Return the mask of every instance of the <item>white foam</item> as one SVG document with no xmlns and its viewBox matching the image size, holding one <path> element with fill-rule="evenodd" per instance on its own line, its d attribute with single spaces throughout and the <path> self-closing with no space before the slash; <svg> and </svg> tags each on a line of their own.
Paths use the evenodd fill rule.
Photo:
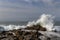
<svg viewBox="0 0 60 40">
<path fill-rule="evenodd" d="M 27 26 L 22 25 L 24 26 L 17 25 L 19 26 L 13 25 L 4 26 L 6 25 L 0 25 L 0 31 L 7 31 L 17 29 L 25 28 Z"/>
<path fill-rule="evenodd" d="M 53 30 L 52 27 L 53 29 L 54 21 L 53 23 L 54 16 L 46 14 L 45 14 L 41 15 L 41 16 L 36 22 L 36 24 L 40 24 L 43 28 L 44 27 L 49 31 Z"/>
<path fill-rule="evenodd" d="M 56 26 L 54 27 L 56 31 L 60 32 L 60 26 Z"/>
<path fill-rule="evenodd" d="M 13 29 L 21 29 L 22 28 L 30 27 L 34 25 L 37 25 L 38 24 L 40 25 L 48 30 L 47 31 L 52 31 L 52 30 L 55 30 L 55 29 L 58 30 L 58 28 L 54 26 L 54 20 L 53 19 L 54 19 L 54 16 L 48 14 L 44 14 L 40 16 L 39 19 L 37 19 L 37 21 L 28 22 L 28 24 L 26 26 L 23 25 L 23 26 L 18 25 L 17 27 L 16 25 L 8 25 L 8 26 L 5 26 L 5 25 L 0 25 L 0 31 L 9 31 L 9 30 L 13 30 Z M 60 29 L 60 28 L 59 28 Z M 60 31 L 60 30 L 59 31 Z"/>
<path fill-rule="evenodd" d="M 35 25 L 36 22 L 34 21 L 30 22 L 27 23 L 29 24 L 25 25 L 30 27 L 34 25 Z"/>
</svg>

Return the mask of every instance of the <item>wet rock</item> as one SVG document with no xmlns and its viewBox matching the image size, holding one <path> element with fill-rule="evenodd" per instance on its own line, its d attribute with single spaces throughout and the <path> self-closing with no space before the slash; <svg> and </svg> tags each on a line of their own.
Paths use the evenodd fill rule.
<svg viewBox="0 0 60 40">
<path fill-rule="evenodd" d="M 41 27 L 43 26 L 38 25 L 34 25 L 31 27 L 24 28 L 30 30 L 35 30 L 46 31 L 46 28 Z"/>
<path fill-rule="evenodd" d="M 46 36 L 39 32 L 37 31 L 45 31 L 47 30 L 39 25 L 34 25 L 31 27 L 24 28 L 24 30 L 33 30 L 31 31 L 22 31 L 22 29 L 15 30 L 5 31 L 1 32 L 0 35 L 0 40 L 56 40 L 54 38 L 50 38 Z M 55 37 L 56 39 L 58 38 L 56 37 Z M 33 31 L 34 30 L 36 31 Z"/>
</svg>

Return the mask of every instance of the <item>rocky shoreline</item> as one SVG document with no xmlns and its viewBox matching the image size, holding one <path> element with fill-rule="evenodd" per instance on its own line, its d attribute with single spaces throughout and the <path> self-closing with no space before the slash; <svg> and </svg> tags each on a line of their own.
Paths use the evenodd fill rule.
<svg viewBox="0 0 60 40">
<path fill-rule="evenodd" d="M 55 38 L 51 38 L 47 36 L 46 36 L 39 32 L 40 31 L 44 31 L 45 32 L 47 30 L 39 25 L 33 25 L 32 27 L 28 27 L 23 29 L 13 30 L 0 32 L 0 40 L 57 40 Z M 29 30 L 33 30 L 32 31 L 28 31 Z M 36 31 L 33 31 L 34 29 Z M 26 31 L 24 30 L 28 30 Z M 58 39 L 60 39 L 59 37 Z M 57 38 L 57 37 L 56 36 L 56 38 Z"/>
</svg>

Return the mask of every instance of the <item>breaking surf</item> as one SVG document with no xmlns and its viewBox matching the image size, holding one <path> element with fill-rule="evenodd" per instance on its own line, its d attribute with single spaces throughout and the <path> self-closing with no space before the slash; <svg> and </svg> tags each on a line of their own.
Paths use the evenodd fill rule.
<svg viewBox="0 0 60 40">
<path fill-rule="evenodd" d="M 34 25 L 38 25 L 38 24 L 42 26 L 42 27 L 47 29 L 47 31 L 52 31 L 52 30 L 60 31 L 59 28 L 60 30 L 60 27 L 58 26 L 54 26 L 54 16 L 53 16 L 49 14 L 42 14 L 36 21 L 28 22 L 27 25 L 21 25 L 23 26 L 19 25 L 6 25 L 8 26 L 4 25 L 0 25 L 0 31 L 7 31 L 11 30 L 24 28 L 33 26 Z"/>
</svg>

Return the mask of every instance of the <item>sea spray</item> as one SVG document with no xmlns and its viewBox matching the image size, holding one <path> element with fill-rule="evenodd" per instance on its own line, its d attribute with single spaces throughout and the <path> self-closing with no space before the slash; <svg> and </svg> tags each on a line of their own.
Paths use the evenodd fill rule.
<svg viewBox="0 0 60 40">
<path fill-rule="evenodd" d="M 17 31 L 17 29 L 26 28 L 26 26 L 22 25 L 24 26 L 16 25 L 18 26 L 14 25 L 6 25 L 8 26 L 4 25 L 0 25 L 0 31 L 7 31 L 16 29 Z"/>
<path fill-rule="evenodd" d="M 54 16 L 48 14 L 45 14 L 41 15 L 37 21 L 33 21 L 28 23 L 27 26 L 32 27 L 30 26 L 36 25 L 40 25 L 45 28 L 48 30 L 46 31 L 51 31 L 56 29 L 53 28 L 54 24 L 54 19 L 53 21 L 54 17 Z"/>
<path fill-rule="evenodd" d="M 36 22 L 34 21 L 30 22 L 28 22 L 28 24 L 26 26 L 30 27 L 36 24 Z"/>
<path fill-rule="evenodd" d="M 4 26 L 6 25 L 0 25 L 0 31 L 7 31 L 11 30 L 24 28 L 28 27 L 32 27 L 34 25 L 38 25 L 38 24 L 47 29 L 47 31 L 52 31 L 53 29 L 53 25 L 54 25 L 53 21 L 54 17 L 52 15 L 44 14 L 42 15 L 41 15 L 39 19 L 37 21 L 27 22 L 29 23 L 25 26 L 24 24 L 23 26 L 17 25 L 19 26 L 13 25 Z"/>
<path fill-rule="evenodd" d="M 45 14 L 41 15 L 41 16 L 36 22 L 36 24 L 39 24 L 43 27 L 47 29 L 47 31 L 51 31 L 55 29 L 53 29 L 54 23 L 54 19 L 53 21 L 54 17 L 54 16 L 48 14 Z"/>
</svg>

